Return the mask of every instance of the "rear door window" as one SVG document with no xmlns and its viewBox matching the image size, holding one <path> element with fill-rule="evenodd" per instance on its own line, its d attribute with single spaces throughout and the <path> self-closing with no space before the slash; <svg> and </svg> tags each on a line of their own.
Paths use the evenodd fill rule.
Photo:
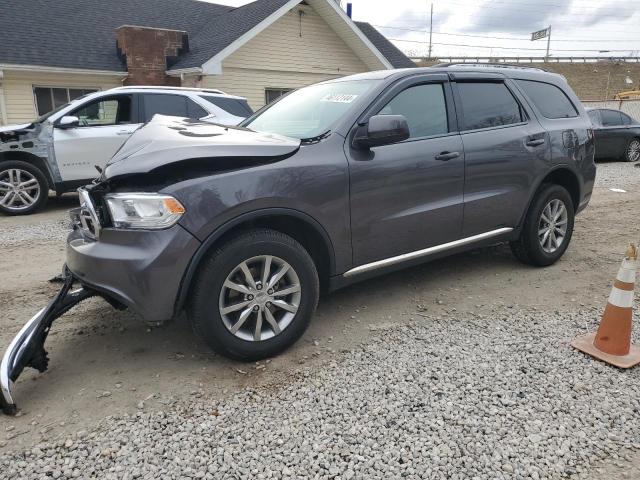
<svg viewBox="0 0 640 480">
<path fill-rule="evenodd" d="M 620 126 L 623 124 L 621 115 L 619 111 L 611 110 L 600 110 L 603 127 L 604 126 Z"/>
<path fill-rule="evenodd" d="M 471 130 L 509 125 L 520 123 L 524 120 L 524 115 L 519 104 L 504 83 L 480 82 L 458 82 L 457 87 L 462 104 L 463 120 L 463 130 Z"/>
<path fill-rule="evenodd" d="M 150 121 L 155 114 L 183 117 L 188 117 L 187 104 L 187 98 L 181 95 L 157 94 L 143 94 L 145 121 Z"/>
<path fill-rule="evenodd" d="M 200 95 L 200 97 L 222 109 L 232 115 L 240 117 L 248 117 L 254 113 L 246 100 L 213 95 Z"/>
<path fill-rule="evenodd" d="M 424 84 L 408 88 L 397 95 L 384 107 L 380 110 L 379 115 L 402 115 L 406 118 L 410 132 L 410 138 L 418 138 L 448 133 L 448 120 L 444 93 L 442 84 Z"/>
<path fill-rule="evenodd" d="M 516 82 L 522 89 L 543 116 L 550 119 L 569 118 L 578 117 L 578 112 L 573 104 L 563 91 L 558 87 L 554 85 L 542 82 L 525 80 L 516 80 Z"/>
<path fill-rule="evenodd" d="M 196 103 L 192 100 L 188 98 L 187 101 L 188 118 L 199 119 L 210 114 L 202 107 Z"/>
</svg>

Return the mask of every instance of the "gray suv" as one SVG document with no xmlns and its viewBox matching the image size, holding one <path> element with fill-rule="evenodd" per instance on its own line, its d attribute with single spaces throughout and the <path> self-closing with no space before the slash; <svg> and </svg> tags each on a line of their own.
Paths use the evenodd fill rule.
<svg viewBox="0 0 640 480">
<path fill-rule="evenodd" d="M 563 77 L 536 69 L 451 65 L 432 68 L 372 72 L 320 83 L 291 93 L 253 115 L 238 127 L 217 126 L 193 120 L 159 116 L 136 132 L 110 161 L 95 183 L 81 190 L 81 207 L 71 213 L 75 228 L 67 242 L 67 282 L 55 301 L 24 328 L 33 330 L 8 351 L 6 378 L 15 378 L 24 365 L 43 368 L 44 338 L 53 319 L 88 295 L 100 295 L 116 307 L 130 307 L 148 322 L 162 322 L 186 311 L 195 330 L 214 349 L 235 359 L 254 360 L 277 354 L 295 342 L 307 328 L 322 290 L 332 290 L 371 276 L 479 246 L 509 241 L 516 257 L 529 265 L 548 266 L 560 259 L 570 243 L 575 215 L 589 203 L 595 175 L 593 130 L 588 116 Z M 83 288 L 68 294 L 74 280 Z"/>
</svg>

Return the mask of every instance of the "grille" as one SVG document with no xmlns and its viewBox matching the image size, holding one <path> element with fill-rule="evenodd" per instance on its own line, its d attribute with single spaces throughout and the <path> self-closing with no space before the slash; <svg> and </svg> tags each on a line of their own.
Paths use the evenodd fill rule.
<svg viewBox="0 0 640 480">
<path fill-rule="evenodd" d="M 84 235 L 92 239 L 97 239 L 99 236 L 101 226 L 94 206 L 88 191 L 83 188 L 78 189 L 80 200 L 80 208 L 76 211 L 77 218 L 77 222 L 82 230 Z"/>
</svg>

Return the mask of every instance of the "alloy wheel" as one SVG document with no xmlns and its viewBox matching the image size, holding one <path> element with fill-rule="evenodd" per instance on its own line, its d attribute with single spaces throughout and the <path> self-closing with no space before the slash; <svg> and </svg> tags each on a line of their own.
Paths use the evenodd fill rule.
<svg viewBox="0 0 640 480">
<path fill-rule="evenodd" d="M 6 209 L 18 211 L 27 209 L 36 204 L 41 194 L 41 189 L 38 181 L 34 175 L 28 171 L 17 168 L 11 168 L 6 170 L 0 171 L 0 206 Z"/>
<path fill-rule="evenodd" d="M 640 140 L 635 140 L 631 141 L 628 147 L 627 152 L 627 159 L 631 162 L 635 162 L 639 160 L 640 160 Z"/>
<path fill-rule="evenodd" d="M 538 228 L 538 236 L 541 247 L 547 253 L 553 253 L 560 248 L 563 243 L 567 233 L 568 219 L 568 215 L 566 207 L 563 201 L 556 198 L 549 202 L 542 211 L 539 221 Z"/>
<path fill-rule="evenodd" d="M 279 334 L 291 324 L 299 308 L 301 299 L 301 286 L 299 278 L 293 267 L 281 258 L 270 255 L 262 255 L 247 259 L 236 266 L 226 278 L 219 296 L 219 313 L 226 327 L 234 336 L 247 341 L 265 341 Z"/>
</svg>

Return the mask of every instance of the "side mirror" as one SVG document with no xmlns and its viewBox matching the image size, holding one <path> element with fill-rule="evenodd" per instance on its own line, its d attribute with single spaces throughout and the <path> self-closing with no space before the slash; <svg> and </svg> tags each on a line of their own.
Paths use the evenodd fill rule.
<svg viewBox="0 0 640 480">
<path fill-rule="evenodd" d="M 67 115 L 69 116 L 63 116 L 58 122 L 56 126 L 59 128 L 65 129 L 77 127 L 79 126 L 79 118 L 76 116 Z"/>
<path fill-rule="evenodd" d="M 377 115 L 370 118 L 367 124 L 360 127 L 354 139 L 354 147 L 368 149 L 374 147 L 387 145 L 403 141 L 410 137 L 410 133 L 406 118 L 402 115 Z"/>
</svg>

